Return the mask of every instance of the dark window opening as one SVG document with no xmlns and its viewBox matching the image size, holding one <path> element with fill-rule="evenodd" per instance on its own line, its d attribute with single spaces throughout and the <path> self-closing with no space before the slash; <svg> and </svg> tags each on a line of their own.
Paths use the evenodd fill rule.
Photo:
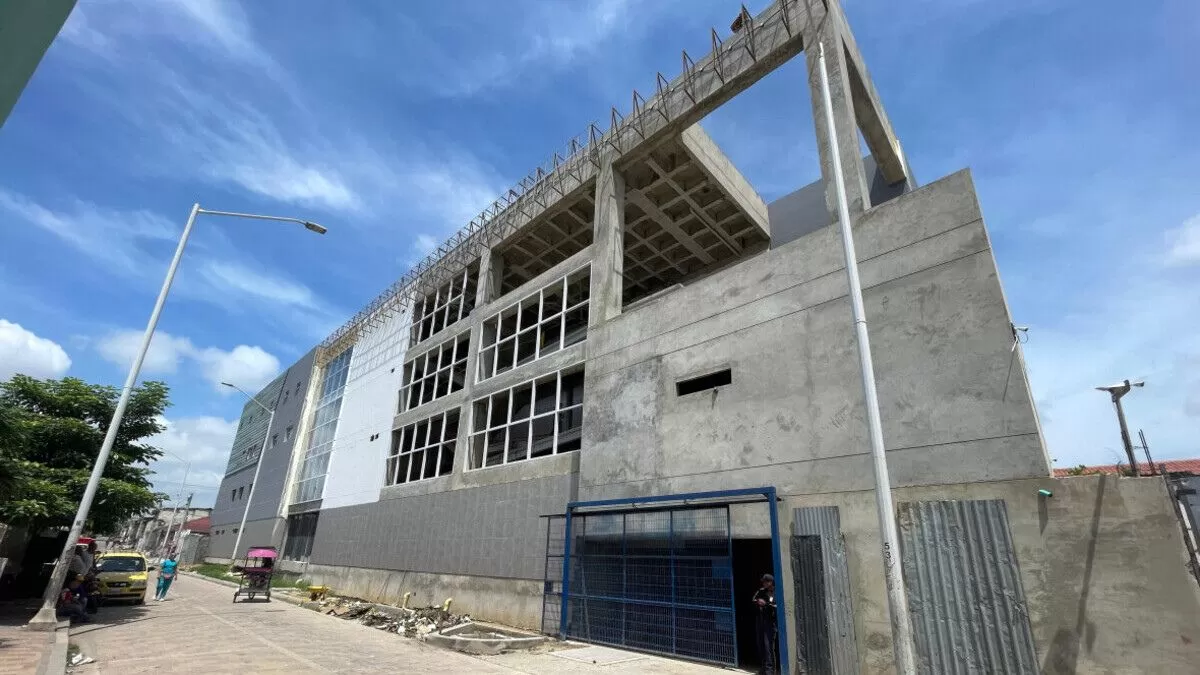
<svg viewBox="0 0 1200 675">
<path fill-rule="evenodd" d="M 724 386 L 730 385 L 732 381 L 731 369 L 723 369 L 723 370 L 703 376 L 681 381 L 676 384 L 677 395 L 682 396 Z"/>
</svg>

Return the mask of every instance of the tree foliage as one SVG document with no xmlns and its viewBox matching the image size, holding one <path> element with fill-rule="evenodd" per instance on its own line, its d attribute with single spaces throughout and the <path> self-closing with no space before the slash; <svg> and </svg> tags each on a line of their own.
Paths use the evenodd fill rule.
<svg viewBox="0 0 1200 675">
<path fill-rule="evenodd" d="M 0 521 L 36 527 L 70 526 L 105 436 L 120 394 L 117 388 L 91 384 L 75 378 L 41 380 L 17 374 L 0 385 Z M 162 496 L 151 489 L 149 464 L 162 453 L 144 441 L 165 429 L 160 419 L 169 402 L 167 386 L 152 380 L 134 388 L 89 515 L 88 530 L 99 533 L 114 532 L 123 521 L 154 506 Z"/>
</svg>

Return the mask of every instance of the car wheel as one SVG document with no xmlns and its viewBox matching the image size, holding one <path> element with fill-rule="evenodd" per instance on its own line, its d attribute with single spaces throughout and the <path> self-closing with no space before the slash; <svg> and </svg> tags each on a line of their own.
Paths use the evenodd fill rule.
<svg viewBox="0 0 1200 675">
<path fill-rule="evenodd" d="M 145 598 L 144 596 L 135 600 L 135 604 L 140 605 L 144 605 L 145 603 Z"/>
</svg>

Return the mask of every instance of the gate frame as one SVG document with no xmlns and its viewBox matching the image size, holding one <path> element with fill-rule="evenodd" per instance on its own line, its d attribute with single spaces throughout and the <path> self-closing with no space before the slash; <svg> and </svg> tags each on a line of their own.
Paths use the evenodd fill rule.
<svg viewBox="0 0 1200 675">
<path fill-rule="evenodd" d="M 780 589 L 779 583 L 783 576 L 781 553 L 777 492 L 774 486 L 640 497 L 568 502 L 565 515 L 562 590 L 559 637 L 566 641 L 569 614 L 572 520 L 575 510 L 587 510 L 590 514 L 644 505 L 681 502 L 688 506 L 725 506 L 762 501 L 767 503 L 771 530 L 773 574 L 776 581 L 776 605 L 779 653 L 778 671 L 783 675 L 790 675 L 790 661 L 788 653 L 788 633 L 784 594 Z M 732 521 L 730 521 L 730 535 L 732 538 Z M 698 500 L 709 503 L 697 504 Z"/>
</svg>

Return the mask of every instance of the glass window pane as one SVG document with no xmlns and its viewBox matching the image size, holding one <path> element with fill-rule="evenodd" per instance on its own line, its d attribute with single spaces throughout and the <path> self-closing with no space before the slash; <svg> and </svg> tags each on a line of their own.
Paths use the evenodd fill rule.
<svg viewBox="0 0 1200 675">
<path fill-rule="evenodd" d="M 508 423 L 509 405 L 509 395 L 508 391 L 503 391 L 491 396 L 492 402 L 490 413 L 490 427 L 502 426 Z"/>
<path fill-rule="evenodd" d="M 569 411 L 559 412 L 559 426 L 556 452 L 560 453 L 580 449 L 581 445 L 582 413 L 582 408 L 575 408 Z"/>
<path fill-rule="evenodd" d="M 561 395 L 559 407 L 564 408 L 583 403 L 584 371 L 578 371 L 570 374 L 563 374 L 561 380 Z"/>
<path fill-rule="evenodd" d="M 496 342 L 498 326 L 498 317 L 494 317 L 485 321 L 482 326 L 481 345 L 485 347 L 492 345 Z"/>
<path fill-rule="evenodd" d="M 562 316 L 551 319 L 541 325 L 539 331 L 539 347 L 541 356 L 545 356 L 558 350 L 561 345 Z"/>
<path fill-rule="evenodd" d="M 469 449 L 470 468 L 477 469 L 482 467 L 485 453 L 485 442 L 486 434 L 481 433 L 472 436 L 470 440 L 470 451 Z"/>
<path fill-rule="evenodd" d="M 452 441 L 457 438 L 458 434 L 459 417 L 458 410 L 448 412 L 445 418 L 445 426 L 443 439 L 447 441 Z"/>
<path fill-rule="evenodd" d="M 527 419 L 531 414 L 532 392 L 532 384 L 528 384 L 519 386 L 513 390 L 513 402 L 511 420 Z"/>
<path fill-rule="evenodd" d="M 502 464 L 504 456 L 506 432 L 506 428 L 502 428 L 488 432 L 485 462 L 484 466 L 494 466 Z"/>
<path fill-rule="evenodd" d="M 437 474 L 442 476 L 451 474 L 453 471 L 454 453 L 455 445 L 452 441 L 442 445 L 437 472 Z"/>
<path fill-rule="evenodd" d="M 539 297 L 536 293 L 535 295 L 521 303 L 519 329 L 523 329 L 530 328 L 539 322 Z"/>
<path fill-rule="evenodd" d="M 480 380 L 486 379 L 492 377 L 494 372 L 495 347 L 489 347 L 480 353 L 478 369 Z"/>
<path fill-rule="evenodd" d="M 410 455 L 411 459 L 411 463 L 408 469 L 407 480 L 411 482 L 417 480 L 421 477 L 422 466 L 424 458 L 424 450 L 418 450 Z"/>
<path fill-rule="evenodd" d="M 533 360 L 536 355 L 537 337 L 537 329 L 531 329 L 520 334 L 517 339 L 517 364 L 522 365 Z"/>
<path fill-rule="evenodd" d="M 587 305 L 568 311 L 565 315 L 565 329 L 563 345 L 565 347 L 581 341 L 586 337 L 588 314 Z"/>
<path fill-rule="evenodd" d="M 551 412 L 555 410 L 557 406 L 557 394 L 558 384 L 556 375 L 551 376 L 537 380 L 536 385 L 535 414 L 539 414 Z"/>
<path fill-rule="evenodd" d="M 545 456 L 553 453 L 554 449 L 554 435 L 555 415 L 545 415 L 545 416 L 534 418 L 532 422 L 532 446 L 531 457 L 537 457 Z"/>
<path fill-rule="evenodd" d="M 498 347 L 498 355 L 496 369 L 497 374 L 508 371 L 514 367 L 515 345 L 515 338 L 511 338 L 501 343 Z"/>
<path fill-rule="evenodd" d="M 562 283 L 560 282 L 542 290 L 542 302 L 543 308 L 542 315 L 543 319 L 551 317 L 560 312 L 563 308 L 563 300 Z"/>
<path fill-rule="evenodd" d="M 429 444 L 441 443 L 444 418 L 440 415 L 430 418 L 429 424 L 430 428 L 429 434 Z"/>
<path fill-rule="evenodd" d="M 472 428 L 473 432 L 481 431 L 487 428 L 488 424 L 488 398 L 475 401 L 473 405 Z"/>
<path fill-rule="evenodd" d="M 438 372 L 437 376 L 435 392 L 435 398 L 440 398 L 447 395 L 449 392 L 450 380 L 450 371 L 449 368 Z"/>
<path fill-rule="evenodd" d="M 508 450 L 506 462 L 512 462 L 527 459 L 528 455 L 529 434 L 530 424 L 528 420 L 512 425 L 508 428 L 509 433 L 508 438 Z"/>
<path fill-rule="evenodd" d="M 510 337 L 516 334 L 517 324 L 517 308 L 514 307 L 501 313 L 500 324 L 500 339 Z"/>
<path fill-rule="evenodd" d="M 428 422 L 423 420 L 416 424 L 415 439 L 414 448 L 420 448 L 425 447 L 428 443 Z"/>
<path fill-rule="evenodd" d="M 422 474 L 422 478 L 432 478 L 436 476 L 439 463 L 438 457 L 440 445 L 435 445 L 425 452 L 425 456 L 424 469 Z"/>
<path fill-rule="evenodd" d="M 395 478 L 395 483 L 404 483 L 408 481 L 408 475 L 411 456 L 407 454 L 398 457 Z"/>
<path fill-rule="evenodd" d="M 573 307 L 580 303 L 587 301 L 589 296 L 589 270 L 585 269 L 575 273 L 570 276 L 567 281 L 567 307 Z"/>
<path fill-rule="evenodd" d="M 397 464 L 397 457 L 389 457 L 386 464 L 385 485 L 391 485 L 395 483 L 395 479 Z"/>
</svg>

